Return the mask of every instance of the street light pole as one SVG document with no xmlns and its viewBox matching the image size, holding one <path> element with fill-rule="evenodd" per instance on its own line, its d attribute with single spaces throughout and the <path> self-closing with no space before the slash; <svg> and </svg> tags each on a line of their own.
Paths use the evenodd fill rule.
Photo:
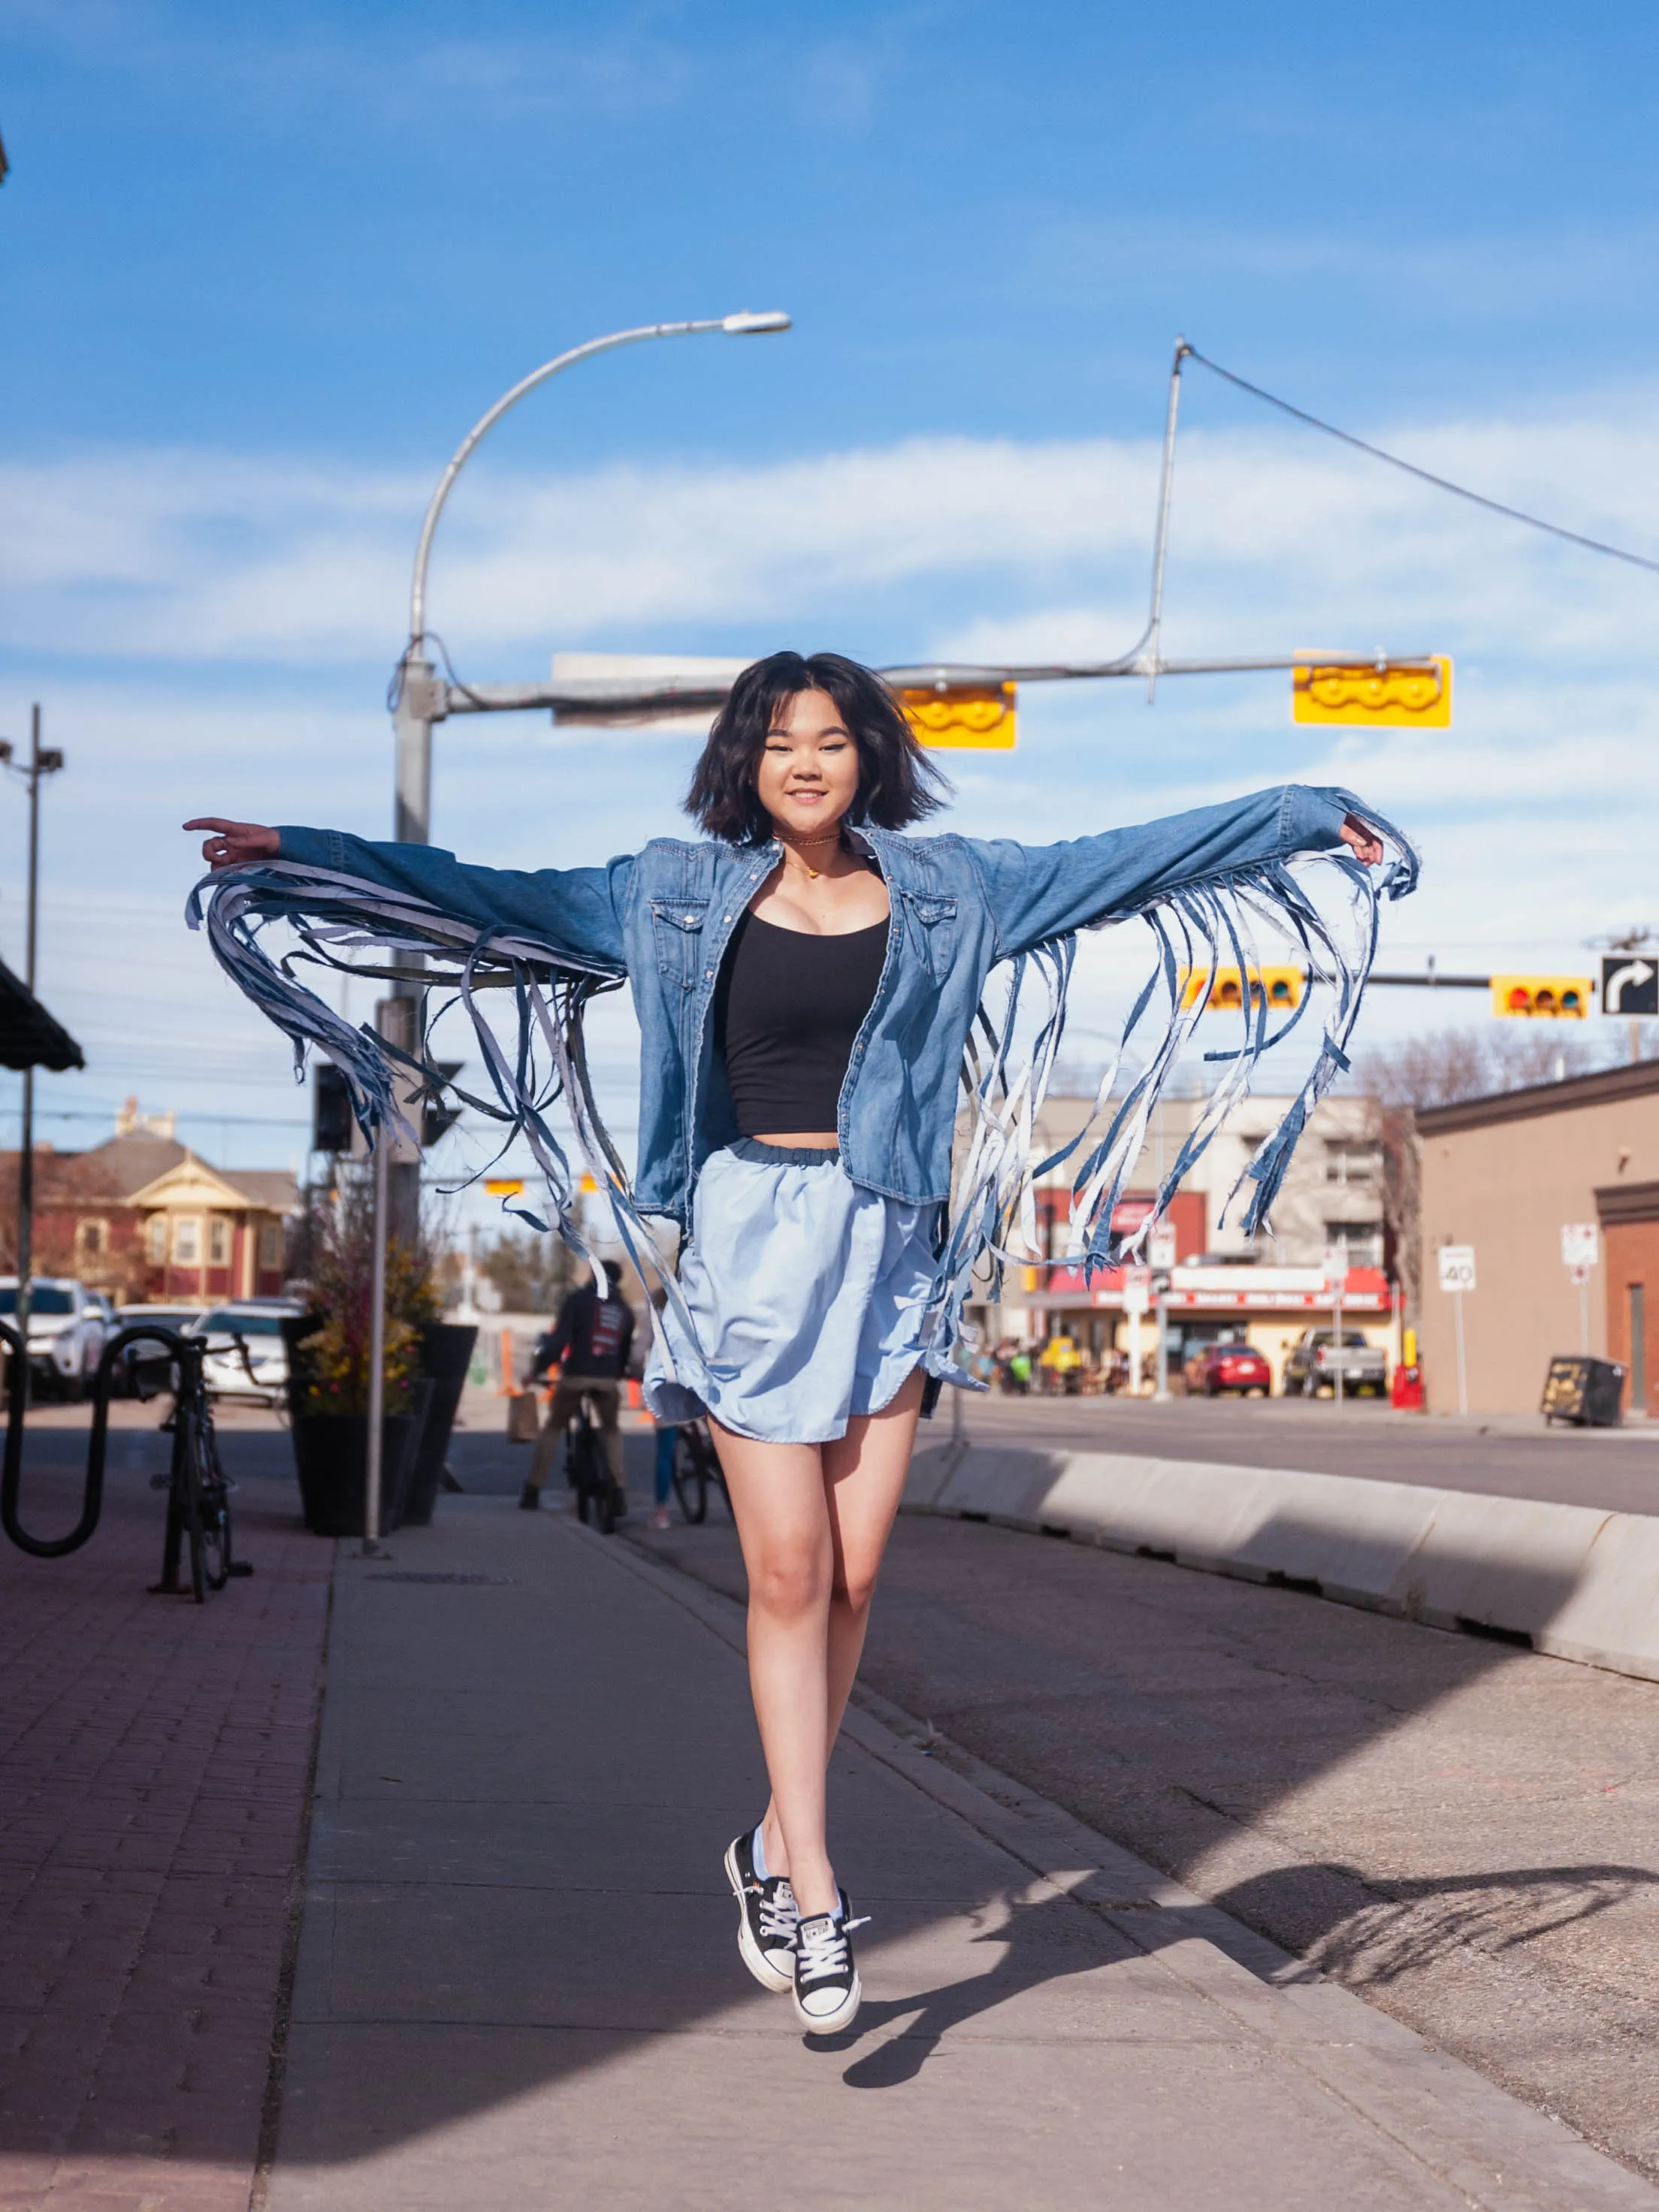
<svg viewBox="0 0 1659 2212">
<path fill-rule="evenodd" d="M 21 1122 L 18 1192 L 16 1326 L 26 1347 L 32 1297 L 33 1184 L 33 1068 L 23 1070 Z M 31 751 L 25 774 L 28 787 L 28 834 L 26 929 L 25 982 L 32 997 L 36 987 L 40 788 L 41 776 L 61 770 L 64 757 L 59 750 L 43 750 L 40 744 L 41 712 L 37 702 L 31 709 Z"/>
<path fill-rule="evenodd" d="M 781 311 L 742 312 L 723 317 L 657 324 L 616 332 L 585 343 L 551 359 L 519 381 L 486 411 L 456 449 L 438 483 L 426 512 L 416 547 L 411 581 L 409 641 L 396 681 L 394 721 L 397 740 L 394 836 L 397 842 L 425 843 L 430 836 L 431 730 L 441 702 L 433 667 L 426 654 L 426 597 L 429 556 L 437 525 L 459 473 L 488 432 L 523 398 L 561 372 L 592 356 L 650 339 L 702 334 L 755 335 L 787 331 L 792 319 Z"/>
</svg>

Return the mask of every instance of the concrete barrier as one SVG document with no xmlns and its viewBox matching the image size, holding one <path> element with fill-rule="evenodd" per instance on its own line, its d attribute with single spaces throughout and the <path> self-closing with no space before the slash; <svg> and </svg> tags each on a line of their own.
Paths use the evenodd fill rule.
<svg viewBox="0 0 1659 2212">
<path fill-rule="evenodd" d="M 913 1461 L 902 1510 L 980 1519 L 1025 1530 L 1046 1530 L 1205 1571 L 1294 1587 L 1445 1628 L 1498 1635 L 1554 1655 L 1659 1680 L 1659 1517 L 1299 1471 L 957 1442 L 925 1449 Z"/>
</svg>

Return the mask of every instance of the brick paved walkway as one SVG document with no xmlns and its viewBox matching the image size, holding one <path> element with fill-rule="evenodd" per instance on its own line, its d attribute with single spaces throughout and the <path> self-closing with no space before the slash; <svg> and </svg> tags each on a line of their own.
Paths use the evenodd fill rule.
<svg viewBox="0 0 1659 2212">
<path fill-rule="evenodd" d="M 227 1437 L 240 1550 L 258 1568 L 203 1607 L 145 1594 L 158 1568 L 163 1501 L 145 1483 L 166 1447 L 154 1434 L 129 1428 L 115 1440 L 105 1519 L 88 1548 L 64 1561 L 31 1560 L 0 1539 L 0 2206 L 60 2212 L 246 2212 L 257 2160 L 292 1881 L 301 1841 L 334 1547 L 300 1530 L 293 1488 L 252 1472 L 281 1465 L 285 1438 Z M 27 1503 L 30 1526 L 63 1526 L 72 1517 L 60 1480 L 48 1477 Z M 81 1441 L 64 1433 L 39 1439 L 43 1457 L 63 1460 Z"/>
</svg>

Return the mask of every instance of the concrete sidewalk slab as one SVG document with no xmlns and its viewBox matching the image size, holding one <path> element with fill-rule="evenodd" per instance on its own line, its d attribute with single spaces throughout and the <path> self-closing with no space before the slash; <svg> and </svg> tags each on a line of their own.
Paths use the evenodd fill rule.
<svg viewBox="0 0 1659 2212">
<path fill-rule="evenodd" d="M 784 2002 L 758 1991 L 738 1965 L 720 1852 L 765 1792 L 731 1602 L 557 1516 L 520 1517 L 501 1500 L 465 1499 L 430 1530 L 401 1533 L 391 1564 L 339 1559 L 319 1788 L 270 2212 L 404 2212 L 561 2203 L 608 2208 L 885 2205 L 1203 2208 L 1659 2208 L 1659 2192 L 1293 1960 L 1042 1801 L 962 1759 L 944 1765 L 901 1715 L 855 1712 L 836 1759 L 835 1852 L 865 1931 L 866 2008 L 851 2034 L 809 2044 Z"/>
</svg>

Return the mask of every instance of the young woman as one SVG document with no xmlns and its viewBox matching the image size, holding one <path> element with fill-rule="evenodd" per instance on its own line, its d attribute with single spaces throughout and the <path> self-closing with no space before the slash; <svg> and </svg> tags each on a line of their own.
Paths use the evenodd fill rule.
<svg viewBox="0 0 1659 2212">
<path fill-rule="evenodd" d="M 268 1013 L 345 1066 L 369 1121 L 394 1110 L 374 1044 L 271 965 L 254 940 L 267 919 L 346 926 L 397 945 L 461 951 L 464 988 L 489 960 L 511 969 L 524 995 L 550 973 L 559 1020 L 542 1017 L 590 1163 L 604 1176 L 630 1249 L 642 1250 L 643 1214 L 669 1215 L 687 1234 L 653 1339 L 647 1402 L 670 1420 L 707 1412 L 726 1472 L 748 1575 L 750 1678 L 773 1799 L 726 1850 L 744 1963 L 816 2033 L 846 2028 L 860 2004 L 849 1908 L 826 1844 L 826 1770 L 854 1680 L 925 1393 L 953 1378 L 961 1305 L 975 1259 L 1001 1240 L 1029 1162 L 1028 1125 L 1013 1115 L 947 1222 L 963 1055 L 993 966 L 1047 957 L 1061 981 L 1078 928 L 1145 912 L 1162 935 L 1238 946 L 1237 913 L 1268 905 L 1317 951 L 1334 947 L 1285 865 L 1293 855 L 1339 854 L 1374 934 L 1375 898 L 1363 869 L 1382 860 L 1389 826 L 1345 792 L 1288 787 L 1155 823 L 1047 847 L 898 834 L 939 805 L 939 779 L 880 679 L 839 655 L 776 653 L 744 672 L 714 726 L 686 801 L 707 842 L 659 841 L 604 866 L 526 874 L 467 866 L 435 848 L 370 843 L 341 833 L 198 819 L 212 868 L 235 871 L 209 910 L 216 951 Z M 579 1044 L 581 1000 L 627 975 L 643 1033 L 639 1161 L 630 1190 L 597 1123 Z M 1115 1255 L 1109 1213 L 1156 1086 L 1149 1075 L 1130 1092 L 1138 1109 L 1079 1170 L 1078 1246 L 1097 1264 Z M 556 1186 L 567 1171 L 524 1078 L 479 1028 L 504 1110 L 528 1131 Z M 1306 1097 L 1330 1079 L 1352 1024 L 1370 948 L 1337 973 L 1341 1000 Z M 1264 1212 L 1302 1120 L 1294 1109 L 1279 1146 L 1257 1155 L 1254 1218 Z M 1170 954 L 1171 1024 L 1154 1069 L 1166 1067 L 1186 1025 Z M 1413 857 L 1401 849 L 1384 884 L 1394 896 L 1412 887 Z M 1032 1097 L 1006 1065 L 1006 1039 L 991 1054 L 1003 1090 Z M 1267 1042 L 1259 1019 L 1241 1063 Z M 988 1078 L 976 1094 L 992 1127 Z"/>
</svg>

